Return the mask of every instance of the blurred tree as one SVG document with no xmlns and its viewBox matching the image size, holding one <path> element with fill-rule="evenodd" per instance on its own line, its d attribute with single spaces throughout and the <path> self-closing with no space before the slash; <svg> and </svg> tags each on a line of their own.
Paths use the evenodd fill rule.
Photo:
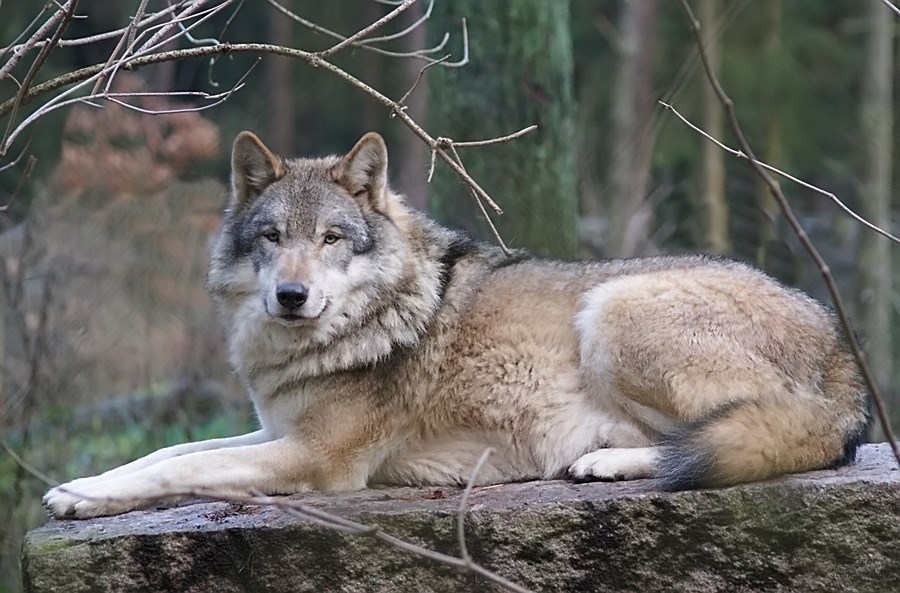
<svg viewBox="0 0 900 593">
<path fill-rule="evenodd" d="M 653 211 L 646 202 L 652 153 L 654 147 L 656 132 L 652 125 L 653 115 L 656 110 L 656 97 L 653 91 L 653 55 L 656 36 L 655 30 L 657 0 L 643 0 L 639 2 L 625 1 L 622 6 L 621 23 L 620 63 L 613 110 L 612 137 L 614 148 L 609 175 L 609 214 L 611 218 L 609 247 L 613 255 L 628 256 L 648 251 L 650 222 Z"/>
<path fill-rule="evenodd" d="M 397 187 L 405 194 L 409 203 L 424 211 L 428 209 L 428 188 L 426 183 L 428 154 L 427 146 L 423 143 L 410 131 L 403 127 L 398 135 L 400 141 L 396 182 Z M 427 84 L 422 83 L 406 99 L 407 112 L 415 121 L 425 122 L 427 116 L 428 98 Z M 403 38 L 404 51 L 410 52 L 427 47 L 427 27 L 422 26 L 417 28 L 409 35 Z M 415 84 L 422 65 L 420 61 L 408 59 L 402 61 L 402 77 L 407 88 Z M 425 14 L 424 3 L 420 2 L 409 9 L 404 16 L 407 25 L 411 25 Z"/>
<path fill-rule="evenodd" d="M 762 110 L 764 137 L 760 158 L 765 162 L 778 166 L 780 161 L 782 129 L 780 123 L 780 116 L 777 107 L 781 85 L 780 70 L 776 65 L 782 52 L 781 36 L 782 26 L 782 0 L 766 0 L 763 9 L 763 16 L 765 21 L 763 51 L 767 62 L 774 66 L 762 70 L 761 75 L 764 79 L 762 101 L 761 106 Z M 756 250 L 756 261 L 760 267 L 766 268 L 768 264 L 768 254 L 772 243 L 775 239 L 775 226 L 779 213 L 777 203 L 766 185 L 760 181 L 758 188 L 759 221 Z"/>
<path fill-rule="evenodd" d="M 707 141 L 702 144 L 701 203 L 704 216 L 702 231 L 705 249 L 716 253 L 727 253 L 730 249 L 728 207 L 726 194 L 724 152 L 712 143 Z M 719 10 L 720 0 L 702 0 L 698 16 L 702 26 L 703 40 L 712 70 L 719 76 L 721 60 Z M 703 129 L 716 138 L 724 138 L 723 109 L 711 85 L 707 83 L 703 86 L 702 100 L 703 118 Z"/>
<path fill-rule="evenodd" d="M 496 222 L 501 235 L 511 247 L 526 247 L 546 255 L 574 257 L 577 246 L 577 202 L 571 115 L 573 111 L 572 62 L 568 1 L 516 0 L 509 2 L 484 2 L 477 0 L 436 3 L 430 30 L 441 33 L 459 28 L 460 17 L 468 20 L 471 62 L 463 68 L 433 68 L 426 74 L 430 86 L 429 117 L 431 133 L 459 140 L 476 140 L 505 135 L 535 123 L 540 129 L 518 140 L 486 148 L 464 150 L 461 156 L 469 172 L 506 211 Z M 442 221 L 486 237 L 485 227 L 465 187 L 448 168 L 439 166 L 435 175 L 431 207 Z"/>
<path fill-rule="evenodd" d="M 290 72 L 298 66 L 291 58 L 279 56 L 267 56 L 266 61 L 266 80 L 268 89 L 269 115 L 266 132 L 268 145 L 278 154 L 293 155 L 295 148 L 293 144 L 297 111 L 294 104 L 294 98 L 290 82 Z M 293 41 L 293 22 L 280 12 L 271 9 L 267 15 L 267 23 L 272 44 L 291 46 Z"/>
<path fill-rule="evenodd" d="M 893 18 L 880 0 L 868 0 L 868 18 L 869 28 L 864 90 L 861 103 L 861 122 L 865 143 L 867 167 L 865 171 L 861 203 L 862 214 L 874 224 L 886 229 L 891 227 L 893 145 L 893 51 L 895 27 Z M 883 391 L 888 386 L 892 365 L 892 285 L 891 246 L 887 240 L 871 232 L 864 232 L 861 236 L 859 265 L 863 330 L 867 343 L 867 354 L 879 385 Z M 893 409 L 900 407 L 900 400 L 895 393 L 888 405 Z M 876 424 L 875 437 L 883 441 L 884 435 Z"/>
</svg>

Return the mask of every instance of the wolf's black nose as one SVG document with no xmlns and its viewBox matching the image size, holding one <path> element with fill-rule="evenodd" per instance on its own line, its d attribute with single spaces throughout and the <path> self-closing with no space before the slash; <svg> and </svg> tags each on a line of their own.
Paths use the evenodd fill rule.
<svg viewBox="0 0 900 593">
<path fill-rule="evenodd" d="M 276 292 L 276 296 L 279 304 L 288 309 L 295 309 L 300 307 L 308 300 L 308 289 L 305 285 L 298 283 L 285 283 L 277 285 Z"/>
</svg>

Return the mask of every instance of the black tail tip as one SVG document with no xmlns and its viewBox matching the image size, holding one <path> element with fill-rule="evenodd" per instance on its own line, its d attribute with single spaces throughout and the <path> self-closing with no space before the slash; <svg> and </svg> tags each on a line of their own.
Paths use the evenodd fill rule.
<svg viewBox="0 0 900 593">
<path fill-rule="evenodd" d="M 674 435 L 661 445 L 662 450 L 658 461 L 657 484 L 660 489 L 667 491 L 674 491 L 706 488 L 714 485 L 714 453 L 708 448 L 698 443 L 687 435 Z"/>
</svg>

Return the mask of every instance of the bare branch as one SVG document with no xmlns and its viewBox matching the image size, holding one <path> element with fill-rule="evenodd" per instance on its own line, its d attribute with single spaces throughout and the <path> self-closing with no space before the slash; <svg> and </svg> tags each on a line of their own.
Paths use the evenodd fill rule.
<svg viewBox="0 0 900 593">
<path fill-rule="evenodd" d="M 510 257 L 512 254 L 501 237 L 493 222 L 485 208 L 480 196 L 475 192 L 473 186 L 469 184 L 469 190 L 496 240 L 505 254 Z M 468 175 L 463 165 L 460 157 L 454 146 L 450 143 L 449 147 L 456 165 L 461 169 L 468 179 Z M 490 203 L 494 205 L 495 209 L 499 210 L 499 207 L 491 201 Z"/>
<path fill-rule="evenodd" d="M 27 35 L 28 33 L 40 20 L 49 7 L 49 3 L 46 3 L 28 25 L 24 27 L 15 39 L 8 45 L 0 50 L 0 57 L 6 55 L 11 49 L 16 52 L 23 46 L 17 45 L 21 39 Z M 37 41 L 35 47 L 42 42 Z M 34 39 L 34 35 L 29 39 Z"/>
<path fill-rule="evenodd" d="M 30 155 L 27 161 L 14 191 L 8 202 L 0 207 L 0 212 L 7 210 L 13 202 L 14 202 L 32 173 L 37 162 L 37 158 L 33 155 Z M 21 156 L 25 154 L 24 150 L 27 150 L 27 145 L 19 157 L 15 160 L 18 161 Z"/>
<path fill-rule="evenodd" d="M 707 77 L 725 110 L 731 128 L 743 153 L 747 156 L 747 160 L 753 170 L 769 189 L 789 224 L 806 251 L 818 267 L 828 290 L 833 304 L 864 379 L 874 401 L 881 426 L 891 445 L 895 458 L 900 466 L 900 448 L 891 428 L 889 418 L 879 390 L 867 362 L 865 354 L 861 347 L 847 315 L 843 301 L 829 267 L 801 225 L 779 185 L 759 163 L 749 145 L 737 119 L 733 101 L 728 97 L 711 68 L 702 37 L 700 23 L 695 17 L 687 1 L 681 0 L 682 7 L 689 20 Z"/>
<path fill-rule="evenodd" d="M 174 16 L 171 21 L 160 27 L 158 31 L 138 49 L 138 53 L 142 53 L 153 47 L 159 47 L 169 42 L 168 40 L 160 42 L 167 35 L 182 22 L 196 13 L 203 7 L 206 2 L 200 0 L 191 3 L 180 13 Z M 224 0 L 224 5 L 230 4 L 231 0 Z M 212 9 L 217 9 L 217 6 Z"/>
<path fill-rule="evenodd" d="M 13 49 L 13 54 L 7 62 L 0 70 L 0 80 L 6 77 L 9 73 L 29 51 L 37 45 L 41 39 L 45 37 L 50 30 L 65 16 L 66 10 L 60 8 L 32 35 L 26 43 Z M 30 28 L 36 20 L 38 20 L 46 9 L 45 7 L 28 28 Z"/>
<path fill-rule="evenodd" d="M 405 29 L 396 33 L 387 35 L 360 40 L 359 44 L 363 45 L 382 42 L 401 38 L 407 35 L 416 29 L 428 20 L 432 13 L 434 2 L 434 0 L 429 0 L 428 6 L 425 12 L 421 17 L 411 24 Z"/>
<path fill-rule="evenodd" d="M 879 234 L 896 243 L 900 243 L 900 239 L 887 231 L 867 221 L 847 206 L 834 194 L 802 180 L 777 168 L 757 160 L 758 165 L 763 168 L 787 179 L 803 187 L 830 199 L 842 210 L 852 218 L 867 228 Z M 659 104 L 668 110 L 672 111 L 685 125 L 723 150 L 739 158 L 748 159 L 747 155 L 739 150 L 732 149 L 691 122 L 680 113 L 670 104 L 660 100 Z"/>
<path fill-rule="evenodd" d="M 114 62 L 121 51 L 126 48 L 126 56 L 133 44 L 137 26 L 149 0 L 142 0 L 134 17 L 122 35 L 117 45 L 110 54 L 106 63 L 106 69 Z M 91 94 L 97 93 L 103 82 L 104 77 L 102 74 L 96 81 L 93 90 Z M 110 78 L 110 83 L 114 75 L 114 73 Z M 109 90 L 109 85 L 106 89 Z"/>
<path fill-rule="evenodd" d="M 491 229 L 504 251 L 509 254 L 481 201 L 485 201 L 498 215 L 503 211 L 466 171 L 450 140 L 442 139 L 439 143 L 407 114 L 401 102 L 394 101 L 323 58 L 349 45 L 375 49 L 368 45 L 360 45 L 362 37 L 391 19 L 383 18 L 324 52 L 318 53 L 268 44 L 233 44 L 225 43 L 167 51 L 158 51 L 162 45 L 187 34 L 193 28 L 234 2 L 234 0 L 224 0 L 209 7 L 205 0 L 197 0 L 179 11 L 171 11 L 171 21 L 152 26 L 156 31 L 133 53 L 132 48 L 150 29 L 134 35 L 132 44 L 104 63 L 60 76 L 33 88 L 25 84 L 16 101 L 8 101 L 0 105 L 0 117 L 14 111 L 18 106 L 64 86 L 72 86 L 48 101 L 23 121 L 9 133 L 2 146 L 5 151 L 16 137 L 40 118 L 52 111 L 77 102 L 90 103 L 102 99 L 108 99 L 132 109 L 139 109 L 108 91 L 117 70 L 137 68 L 146 65 L 195 57 L 210 57 L 240 53 L 248 53 L 278 55 L 300 59 L 312 66 L 325 69 L 368 95 L 387 108 L 391 116 L 398 118 L 429 146 L 435 159 L 438 155 L 470 188 Z M 468 62 L 468 36 L 466 23 L 463 18 L 463 57 L 452 63 L 423 56 L 422 51 L 399 55 L 419 58 L 445 66 L 459 67 Z M 74 97 L 88 83 L 97 83 L 106 77 L 106 91 L 89 93 L 86 97 Z M 459 144 L 461 146 L 480 146 L 513 139 L 531 130 L 525 130 L 504 138 Z M 389 16 L 393 18 L 414 1 L 404 0 Z M 268 0 L 271 4 L 286 14 L 296 17 L 273 0 Z M 123 29 L 123 39 L 130 37 L 134 27 Z M 222 98 L 227 95 L 197 95 L 207 99 Z M 149 18 L 138 21 L 140 10 L 131 23 L 147 23 Z M 171 33 L 173 26 L 181 29 L 176 33 Z M 419 18 L 417 27 L 425 21 Z"/>
<path fill-rule="evenodd" d="M 142 0 L 135 15 L 128 27 L 127 36 L 126 46 L 131 47 L 134 43 L 136 30 L 143 18 L 148 0 Z"/>
<path fill-rule="evenodd" d="M 371 32 L 381 27 L 407 10 L 417 0 L 405 0 L 398 7 L 386 15 L 330 48 L 316 54 L 320 58 L 326 58 L 340 51 L 350 45 L 360 40 Z"/>
<path fill-rule="evenodd" d="M 482 466 L 493 451 L 491 447 L 487 447 L 481 455 L 473 469 L 469 480 L 461 498 L 457 515 L 457 529 L 458 541 L 460 549 L 460 557 L 470 566 L 473 562 L 468 552 L 466 544 L 464 526 L 464 520 L 468 510 L 468 500 Z"/>
<path fill-rule="evenodd" d="M 449 62 L 444 64 L 445 67 L 461 67 L 467 65 L 469 61 L 469 47 L 467 27 L 467 22 L 464 17 L 461 22 L 463 37 L 463 56 L 458 62 Z"/>
<path fill-rule="evenodd" d="M 102 98 L 126 108 L 143 114 L 154 115 L 194 112 L 203 111 L 216 106 L 226 101 L 236 91 L 243 87 L 241 82 L 228 91 L 212 95 L 203 92 L 195 91 L 160 93 L 108 93 L 90 97 L 91 99 Z M 204 100 L 210 100 L 214 102 L 202 106 L 164 109 L 146 109 L 121 100 L 118 96 L 127 97 L 156 96 L 185 96 L 198 97 Z"/>
<path fill-rule="evenodd" d="M 449 59 L 450 54 L 448 54 L 438 60 L 430 62 L 421 68 L 414 82 L 410 88 L 397 102 L 400 105 L 404 105 L 405 101 L 417 86 L 423 77 L 426 70 L 431 67 L 439 64 Z"/>
<path fill-rule="evenodd" d="M 0 438 L 0 446 L 15 462 L 18 465 L 28 473 L 37 478 L 45 484 L 52 486 L 54 483 L 51 479 L 34 467 L 29 464 L 16 453 L 3 438 Z"/>
<path fill-rule="evenodd" d="M 30 141 L 29 141 L 14 160 L 0 167 L 0 172 L 16 167 L 27 152 L 30 145 Z M 3 207 L 4 210 L 7 207 Z"/>
<path fill-rule="evenodd" d="M 513 140 L 521 137 L 529 133 L 538 129 L 538 125 L 531 125 L 517 132 L 501 137 L 479 141 L 473 141 L 453 142 L 453 144 L 456 148 L 479 147 L 487 146 L 501 143 Z"/>
<path fill-rule="evenodd" d="M 58 43 L 58 47 L 76 47 L 90 44 L 114 38 L 123 34 L 129 29 L 130 25 L 117 29 L 84 37 L 65 39 L 60 39 Z M 173 5 L 152 13 L 139 23 L 138 28 L 142 28 L 159 20 L 178 8 Z M 35 47 L 43 47 L 48 41 L 39 41 Z"/>
<path fill-rule="evenodd" d="M 422 59 L 430 63 L 435 60 L 428 55 L 442 50 L 449 38 L 449 33 L 445 33 L 440 43 L 430 48 L 422 49 L 411 52 L 395 52 L 372 46 L 364 40 L 360 41 L 354 41 L 351 45 L 364 50 L 389 57 Z M 346 37 L 301 17 L 288 9 L 276 0 L 266 0 L 270 5 L 299 24 L 321 34 L 340 40 L 345 40 Z M 468 41 L 464 37 L 464 49 Z M 407 34 L 413 29 L 408 29 Z M 397 6 L 403 2 L 397 2 Z"/>
<path fill-rule="evenodd" d="M 59 23 L 49 43 L 42 48 L 22 82 L 13 102 L 9 119 L 0 147 L 0 156 L 6 155 L 9 138 L 16 112 L 24 96 L 37 73 L 44 64 L 71 20 L 78 0 L 68 0 L 64 6 L 60 8 L 58 14 L 62 13 Z"/>
<path fill-rule="evenodd" d="M 889 8 L 897 15 L 900 16 L 900 8 L 899 8 L 888 0 L 882 0 L 883 3 Z"/>
<path fill-rule="evenodd" d="M 134 61 L 142 57 L 157 55 L 151 52 L 156 50 L 161 46 L 187 34 L 191 29 L 197 27 L 206 20 L 225 8 L 232 0 L 227 1 L 204 11 L 196 12 L 193 16 L 194 22 L 169 38 L 158 41 L 156 45 L 148 47 L 145 43 L 144 48 L 133 54 L 126 50 L 125 55 L 111 64 L 100 67 L 98 71 L 86 77 L 74 87 L 59 94 L 29 116 L 10 133 L 1 147 L 8 148 L 17 136 L 29 126 L 48 113 L 66 105 L 78 102 L 90 102 L 91 98 L 101 96 L 95 91 L 86 98 L 63 100 L 66 96 L 71 95 L 92 81 L 96 81 L 111 72 L 107 80 L 107 93 L 117 72 L 121 68 L 127 68 Z M 160 26 L 171 29 L 172 24 L 168 23 Z M 175 16 L 176 21 L 183 17 Z"/>
</svg>

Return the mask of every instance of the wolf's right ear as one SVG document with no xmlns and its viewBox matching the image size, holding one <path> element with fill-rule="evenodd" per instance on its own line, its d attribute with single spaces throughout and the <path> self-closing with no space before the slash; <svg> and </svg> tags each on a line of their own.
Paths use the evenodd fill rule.
<svg viewBox="0 0 900 593">
<path fill-rule="evenodd" d="M 284 166 L 280 158 L 273 154 L 260 140 L 256 135 L 247 131 L 239 133 L 234 142 L 232 153 L 232 196 L 230 208 L 236 210 L 251 202 L 269 185 L 283 176 L 285 172 Z"/>
</svg>

